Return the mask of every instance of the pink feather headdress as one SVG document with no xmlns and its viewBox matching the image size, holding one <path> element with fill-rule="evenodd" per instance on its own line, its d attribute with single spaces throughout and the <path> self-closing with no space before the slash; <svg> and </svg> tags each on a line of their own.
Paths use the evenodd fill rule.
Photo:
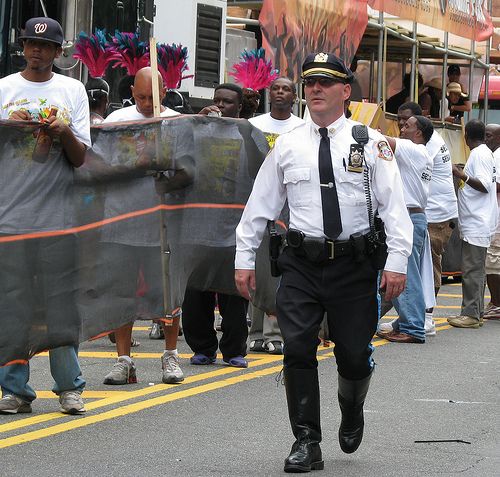
<svg viewBox="0 0 500 477">
<path fill-rule="evenodd" d="M 126 69 L 128 75 L 134 76 L 140 69 L 149 65 L 148 45 L 144 42 L 140 41 L 138 33 L 124 32 L 120 32 L 116 30 L 111 43 L 108 48 L 112 53 L 112 58 L 115 62 L 112 68 L 121 67 Z"/>
<path fill-rule="evenodd" d="M 233 76 L 238 84 L 245 88 L 249 88 L 256 91 L 267 88 L 279 76 L 279 72 L 273 68 L 272 62 L 265 59 L 265 50 L 262 48 L 249 51 L 245 50 L 241 55 L 242 61 L 233 65 L 233 71 L 229 72 L 229 75 Z"/>
<path fill-rule="evenodd" d="M 176 45 L 175 43 L 171 45 L 157 43 L 158 69 L 163 79 L 165 87 L 168 89 L 178 89 L 180 86 L 183 79 L 191 78 L 195 75 L 184 75 L 183 73 L 189 69 L 187 62 L 188 54 L 187 47 L 182 47 L 182 45 Z"/>
<path fill-rule="evenodd" d="M 75 44 L 75 52 L 73 55 L 74 58 L 78 59 L 88 68 L 90 76 L 97 78 L 104 76 L 107 67 L 113 60 L 113 53 L 108 49 L 109 43 L 106 38 L 106 34 L 105 30 L 96 29 L 94 34 L 89 35 L 82 31 L 79 33 L 78 38 Z"/>
</svg>

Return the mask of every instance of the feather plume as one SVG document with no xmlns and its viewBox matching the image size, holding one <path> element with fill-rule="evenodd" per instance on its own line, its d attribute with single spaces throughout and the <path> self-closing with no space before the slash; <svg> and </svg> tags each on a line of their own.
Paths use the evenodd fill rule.
<svg viewBox="0 0 500 477">
<path fill-rule="evenodd" d="M 262 48 L 249 51 L 245 49 L 241 55 L 242 61 L 233 65 L 233 71 L 228 73 L 235 78 L 236 82 L 245 88 L 249 88 L 257 91 L 269 87 L 272 82 L 279 76 L 278 70 L 274 69 L 271 61 L 265 59 L 265 50 Z"/>
<path fill-rule="evenodd" d="M 108 48 L 109 44 L 106 38 L 106 31 L 104 30 L 95 29 L 95 33 L 89 35 L 83 31 L 79 33 L 78 38 L 75 44 L 75 52 L 73 55 L 74 58 L 78 59 L 88 68 L 90 76 L 97 78 L 104 76 L 107 67 L 113 59 L 112 54 Z"/>
<path fill-rule="evenodd" d="M 148 45 L 144 42 L 140 41 L 138 33 L 124 32 L 120 32 L 116 30 L 111 43 L 108 48 L 112 54 L 112 58 L 115 62 L 112 68 L 121 67 L 126 69 L 128 75 L 134 76 L 140 69 L 149 65 Z"/>
<path fill-rule="evenodd" d="M 171 45 L 157 43 L 158 69 L 163 79 L 165 87 L 168 89 L 178 89 L 180 86 L 183 79 L 192 78 L 194 75 L 183 75 L 189 68 L 187 63 L 188 55 L 187 47 L 182 47 L 182 45 L 176 45 L 175 43 Z"/>
</svg>

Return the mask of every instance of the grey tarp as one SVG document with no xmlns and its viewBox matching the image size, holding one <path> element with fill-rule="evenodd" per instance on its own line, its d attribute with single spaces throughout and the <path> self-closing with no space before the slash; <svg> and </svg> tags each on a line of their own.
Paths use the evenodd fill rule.
<svg viewBox="0 0 500 477">
<path fill-rule="evenodd" d="M 268 150 L 264 135 L 246 121 L 198 116 L 182 116 L 173 118 L 101 125 L 92 128 L 93 147 L 87 154 L 85 165 L 74 171 L 69 190 L 59 199 L 65 202 L 71 222 L 61 229 L 14 233 L 3 230 L 0 216 L 0 257 L 10 264 L 0 274 L 1 302 L 0 365 L 17 360 L 25 360 L 45 349 L 81 342 L 136 319 L 164 317 L 159 235 L 161 210 L 165 214 L 168 243 L 171 251 L 170 268 L 170 289 L 172 308 L 168 314 L 176 314 L 181 306 L 186 286 L 235 294 L 234 271 L 235 229 L 252 188 L 253 180 Z M 1 168 L 18 177 L 44 177 L 39 171 L 42 165 L 31 160 L 36 124 L 0 120 Z M 276 280 L 270 278 L 266 259 L 267 251 L 262 245 L 258 262 L 259 306 L 273 311 Z M 9 203 L 11 178 L 2 173 L 0 184 L 3 204 Z M 30 200 L 43 205 L 45 187 L 40 183 Z M 161 205 L 155 189 L 159 186 L 166 190 L 165 203 Z M 20 213 L 30 222 L 30 207 L 24 207 Z M 40 212 L 51 214 L 41 207 L 32 223 L 40 224 Z"/>
</svg>

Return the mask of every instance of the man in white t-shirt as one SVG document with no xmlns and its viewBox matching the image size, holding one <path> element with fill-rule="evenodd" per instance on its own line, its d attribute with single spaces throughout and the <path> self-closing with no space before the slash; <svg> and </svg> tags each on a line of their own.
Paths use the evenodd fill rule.
<svg viewBox="0 0 500 477">
<path fill-rule="evenodd" d="M 445 142 L 438 132 L 434 131 L 430 141 L 426 145 L 430 155 L 433 159 L 433 170 L 429 196 L 426 211 L 432 258 L 435 296 L 437 297 L 441 285 L 442 275 L 442 256 L 455 226 L 453 219 L 458 217 L 457 200 L 454 187 L 452 170 L 451 155 Z M 432 307 L 426 311 L 426 332 L 427 336 L 436 334 Z"/>
<path fill-rule="evenodd" d="M 80 321 L 74 298 L 76 286 L 76 244 L 74 235 L 50 234 L 73 226 L 72 203 L 73 169 L 83 165 L 86 149 L 91 146 L 88 102 L 84 87 L 79 81 L 52 72 L 53 61 L 62 54 L 63 31 L 60 24 L 50 17 L 29 18 L 21 37 L 26 67 L 23 71 L 0 79 L 0 118 L 22 121 L 45 121 L 50 124 L 45 130 L 53 142 L 45 157 L 32 156 L 33 144 L 27 144 L 26 153 L 15 157 L 6 157 L 2 161 L 1 189 L 4 199 L 0 205 L 0 235 L 16 235 L 46 233 L 46 237 L 1 244 L 0 250 L 0 301 L 2 309 L 21 331 L 15 340 L 23 340 L 23 346 L 18 352 L 42 351 L 51 345 L 51 335 L 60 342 L 73 343 L 78 340 Z M 61 413 L 82 414 L 85 410 L 81 394 L 85 385 L 78 360 L 76 344 L 49 350 L 50 370 L 55 382 L 53 390 L 59 397 Z M 29 384 L 29 360 L 0 368 L 0 380 L 3 396 L 0 402 L 0 414 L 32 413 L 31 403 L 37 396 Z M 0 346 L 11 346 L 8 330 L 2 329 Z M 44 312 L 43 323 L 38 323 L 34 312 Z"/>
<path fill-rule="evenodd" d="M 406 287 L 403 293 L 392 301 L 399 315 L 398 319 L 390 323 L 391 329 L 380 327 L 377 335 L 392 342 L 407 343 L 425 343 L 425 300 L 421 274 L 421 262 L 427 238 L 427 221 L 425 213 L 432 174 L 432 159 L 429 155 L 426 146 L 433 133 L 432 123 L 426 117 L 415 115 L 409 118 L 403 125 L 399 139 L 385 136 L 394 152 L 403 183 L 405 202 L 413 224 L 413 241 L 412 252 L 408 260 L 407 280 Z M 410 109 L 408 103 L 404 103 L 400 109 Z"/>
<path fill-rule="evenodd" d="M 499 218 L 497 228 L 487 252 L 486 263 L 485 267 L 487 284 L 491 295 L 490 303 L 485 307 L 484 318 L 497 320 L 500 319 L 500 216 Z M 495 161 L 496 175 L 497 204 L 500 212 L 500 124 L 488 124 L 485 129 L 485 143 L 493 153 Z"/>
<path fill-rule="evenodd" d="M 485 124 L 478 120 L 470 120 L 465 127 L 465 140 L 471 151 L 469 158 L 463 170 L 457 166 L 453 165 L 453 174 L 461 180 L 458 192 L 458 217 L 460 235 L 462 242 L 462 306 L 460 315 L 447 318 L 451 326 L 463 328 L 479 328 L 483 323 L 484 294 L 485 280 L 485 262 L 487 249 L 490 245 L 491 237 L 495 232 L 498 212 L 496 194 L 495 164 L 493 154 L 485 143 Z"/>
<path fill-rule="evenodd" d="M 151 215 L 145 217 L 141 223 L 127 221 L 119 223 L 112 227 L 104 227 L 101 234 L 101 240 L 106 247 L 105 257 L 109 262 L 109 270 L 113 270 L 113 264 L 120 264 L 119 271 L 102 274 L 112 281 L 119 281 L 123 274 L 128 285 L 134 286 L 135 281 L 130 279 L 132 275 L 138 277 L 141 270 L 144 277 L 151 296 L 155 298 L 158 316 L 162 313 L 162 295 L 161 282 L 154 268 L 160 266 L 159 225 L 157 216 Z M 133 203 L 137 210 L 151 208 L 158 204 L 158 196 L 155 191 L 154 178 L 146 177 L 114 186 L 112 193 L 106 195 L 104 215 L 111 218 L 127 211 L 123 209 L 123 204 Z M 139 120 L 153 118 L 152 69 L 147 67 L 137 71 L 132 89 L 135 105 L 116 110 L 105 119 L 104 123 Z M 111 371 L 105 376 L 104 384 L 124 384 L 137 382 L 135 365 L 130 357 L 133 322 L 115 330 L 116 345 L 118 358 Z M 164 327 L 165 349 L 162 359 L 163 382 L 169 384 L 179 383 L 185 379 L 179 364 L 177 348 L 177 340 L 179 329 L 179 317 L 174 317 L 172 326 Z M 176 116 L 180 114 L 161 105 L 161 117 Z M 165 97 L 165 90 L 161 76 L 159 74 L 160 102 Z M 128 290 L 127 296 L 135 296 L 135 289 Z M 125 275 L 122 269 L 125 265 L 130 268 Z"/>
<path fill-rule="evenodd" d="M 290 131 L 305 121 L 291 113 L 296 99 L 296 87 L 292 80 L 286 77 L 279 77 L 269 86 L 270 112 L 250 119 L 249 122 L 264 132 L 270 148 L 274 147 L 274 142 L 279 135 Z M 275 316 L 266 314 L 251 304 L 250 352 L 268 352 L 272 354 L 283 354 L 283 339 Z"/>
</svg>

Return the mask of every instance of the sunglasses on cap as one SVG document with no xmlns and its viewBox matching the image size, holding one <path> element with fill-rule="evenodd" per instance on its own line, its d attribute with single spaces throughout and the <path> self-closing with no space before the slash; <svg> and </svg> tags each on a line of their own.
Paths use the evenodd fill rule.
<svg viewBox="0 0 500 477">
<path fill-rule="evenodd" d="M 307 77 L 309 78 L 304 78 L 303 81 L 304 86 L 308 87 L 312 87 L 313 86 L 317 83 L 322 87 L 326 87 L 326 88 L 330 87 L 334 84 L 339 83 L 344 83 L 341 81 L 339 81 L 333 78 L 321 77 Z"/>
</svg>

